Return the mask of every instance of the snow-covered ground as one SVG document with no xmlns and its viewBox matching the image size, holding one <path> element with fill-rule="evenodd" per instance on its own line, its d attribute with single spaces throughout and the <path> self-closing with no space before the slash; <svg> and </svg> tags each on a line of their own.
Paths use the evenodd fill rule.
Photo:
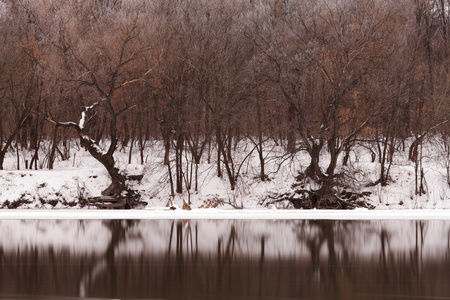
<svg viewBox="0 0 450 300">
<path fill-rule="evenodd" d="M 174 200 L 175 205 L 181 207 L 184 201 L 190 201 L 193 211 L 181 213 L 182 219 L 189 215 L 203 218 L 205 213 L 213 217 L 218 212 L 221 217 L 224 211 L 233 210 L 233 206 L 245 208 L 243 212 L 234 213 L 236 217 L 243 216 L 251 218 L 249 211 L 258 217 L 270 213 L 277 218 L 277 208 L 263 205 L 263 201 L 268 195 L 290 191 L 294 177 L 308 165 L 308 156 L 301 152 L 291 158 L 281 157 L 285 151 L 280 147 L 273 147 L 266 154 L 266 172 L 271 180 L 262 182 L 259 178 L 259 163 L 256 150 L 251 157 L 243 162 L 236 190 L 232 191 L 225 174 L 223 179 L 216 176 L 216 165 L 213 161 L 209 165 L 204 158 L 199 168 L 198 192 L 192 189 L 176 196 Z M 450 188 L 447 182 L 447 165 L 449 158 L 440 145 L 439 140 L 430 140 L 424 145 L 423 154 L 424 185 L 426 193 L 420 196 L 415 194 L 415 165 L 407 159 L 408 146 L 404 151 L 396 151 L 390 173 L 391 179 L 388 186 L 362 187 L 367 183 L 376 181 L 379 177 L 379 162 L 371 162 L 369 151 L 363 147 L 355 147 L 351 154 L 350 164 L 346 167 L 339 166 L 340 170 L 350 178 L 349 185 L 356 191 L 368 191 L 372 193 L 369 199 L 378 210 L 391 210 L 428 209 L 446 218 L 445 209 L 450 208 Z M 15 153 L 9 153 L 6 158 L 5 170 L 0 171 L 0 206 L 7 201 L 12 202 L 20 199 L 28 201 L 21 208 L 51 209 L 70 208 L 80 208 L 76 204 L 79 197 L 97 196 L 110 184 L 106 170 L 84 150 L 72 150 L 70 160 L 63 161 L 57 158 L 54 169 L 24 170 L 24 159 L 29 159 L 32 155 L 20 156 L 19 161 L 21 169 L 17 171 L 17 159 Z M 118 166 L 129 174 L 144 174 L 142 181 L 129 183 L 140 192 L 143 200 L 148 203 L 144 211 L 158 215 L 165 214 L 177 215 L 172 211 L 167 211 L 167 205 L 171 199 L 167 167 L 163 163 L 163 150 L 160 142 L 152 142 L 145 150 L 145 164 L 141 165 L 139 154 L 135 152 L 132 157 L 132 164 L 128 164 L 128 150 L 118 151 L 116 157 Z M 235 161 L 239 165 L 252 146 L 248 146 L 245 151 L 235 153 Z M 288 212 L 290 218 L 305 218 L 304 212 Z M 357 211 L 349 215 L 363 217 L 366 212 Z M 196 210 L 217 205 L 218 210 Z M 322 161 L 326 164 L 326 154 Z M 349 211 L 340 216 L 347 216 Z"/>
</svg>

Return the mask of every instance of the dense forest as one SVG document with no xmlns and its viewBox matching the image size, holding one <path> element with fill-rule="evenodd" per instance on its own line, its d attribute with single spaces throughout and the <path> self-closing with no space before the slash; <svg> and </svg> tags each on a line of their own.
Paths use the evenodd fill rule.
<svg viewBox="0 0 450 300">
<path fill-rule="evenodd" d="M 65 159 L 68 141 L 76 140 L 108 170 L 112 183 L 104 196 L 120 198 L 119 207 L 134 207 L 137 196 L 127 186 L 127 178 L 115 165 L 114 153 L 121 149 L 139 150 L 142 165 L 146 147 L 151 140 L 162 140 L 165 159 L 174 193 L 180 193 L 186 188 L 183 164 L 187 153 L 196 165 L 205 160 L 216 165 L 217 176 L 226 178 L 231 190 L 235 189 L 241 165 L 233 155 L 242 140 L 250 146 L 239 150 L 257 154 L 260 162 L 259 179 L 267 180 L 264 151 L 273 145 L 284 146 L 286 156 L 302 151 L 311 159 L 298 180 L 312 180 L 319 184 L 319 189 L 303 192 L 314 207 L 327 206 L 339 200 L 335 192 L 338 163 L 346 164 L 352 148 L 360 144 L 370 150 L 380 166 L 380 177 L 373 185 L 387 185 L 391 158 L 398 149 L 407 150 L 409 160 L 416 165 L 416 193 L 420 193 L 421 144 L 430 136 L 439 137 L 447 152 L 446 160 L 450 161 L 450 44 L 450 0 L 444 0 L 154 0 L 97 0 L 75 1 L 35 0 L 0 0 L 0 167 L 2 169 L 6 153 L 33 152 L 28 168 L 37 167 L 42 145 L 49 144 L 45 168 L 52 169 L 55 159 Z"/>
</svg>

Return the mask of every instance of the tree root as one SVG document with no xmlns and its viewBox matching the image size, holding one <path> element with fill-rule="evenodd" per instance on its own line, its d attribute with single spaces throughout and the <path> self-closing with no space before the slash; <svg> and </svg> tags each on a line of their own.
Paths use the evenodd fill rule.
<svg viewBox="0 0 450 300">
<path fill-rule="evenodd" d="M 339 194 L 336 194 L 324 196 L 319 194 L 318 191 L 313 191 L 301 189 L 279 195 L 272 195 L 263 200 L 264 206 L 274 205 L 278 205 L 281 203 L 285 203 L 284 207 L 292 206 L 297 209 L 344 209 L 349 210 L 357 208 L 361 208 L 374 209 L 375 207 L 369 203 L 366 197 L 370 195 L 370 192 L 357 193 L 353 192 L 343 191 Z"/>
<path fill-rule="evenodd" d="M 126 196 L 109 195 L 105 195 L 96 197 L 92 197 L 88 198 L 89 205 L 93 205 L 100 209 L 132 209 L 136 207 L 141 204 L 147 204 L 140 200 L 140 194 L 133 190 L 126 190 Z"/>
</svg>

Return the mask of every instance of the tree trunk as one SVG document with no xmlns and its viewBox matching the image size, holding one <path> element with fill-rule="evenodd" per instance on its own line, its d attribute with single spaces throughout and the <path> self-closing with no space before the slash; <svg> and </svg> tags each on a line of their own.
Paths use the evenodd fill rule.
<svg viewBox="0 0 450 300">
<path fill-rule="evenodd" d="M 129 142 L 130 142 L 131 137 L 130 135 L 128 122 L 126 118 L 124 118 L 123 131 L 124 136 L 122 142 L 122 149 L 127 147 Z M 131 126 L 134 127 L 134 125 Z"/>
<path fill-rule="evenodd" d="M 174 188 L 172 172 L 170 164 L 170 159 L 167 164 L 168 171 L 169 177 L 169 182 L 171 191 L 171 195 L 172 201 L 175 196 L 175 192 Z"/>
<path fill-rule="evenodd" d="M 165 148 L 164 157 L 164 165 L 168 165 L 170 160 L 170 136 L 171 135 L 167 134 L 163 136 L 164 144 L 164 150 Z"/>
<path fill-rule="evenodd" d="M 261 102 L 258 96 L 257 97 L 256 103 L 257 117 L 257 121 L 258 139 L 258 143 L 257 147 L 258 155 L 260 163 L 260 177 L 261 181 L 265 181 L 266 177 L 265 172 L 265 161 L 263 153 L 263 140 L 262 123 Z"/>
<path fill-rule="evenodd" d="M 295 132 L 296 131 L 295 126 L 296 110 L 294 105 L 290 103 L 288 110 L 288 118 L 287 139 L 287 151 L 290 153 L 294 153 L 296 149 L 296 145 Z"/>
<path fill-rule="evenodd" d="M 184 146 L 184 133 L 179 133 L 177 138 L 176 149 L 176 192 L 180 194 L 183 192 L 183 176 L 182 161 L 182 157 Z"/>
<path fill-rule="evenodd" d="M 334 190 L 335 185 L 333 176 L 328 175 L 321 178 L 322 185 L 318 192 L 317 193 L 318 197 L 317 201 L 318 200 L 315 204 L 316 209 L 317 208 L 324 207 L 329 207 L 334 204 L 336 203 L 336 198 Z"/>
<path fill-rule="evenodd" d="M 346 166 L 347 166 L 349 161 L 351 148 L 350 144 L 347 143 L 344 147 L 345 154 L 343 160 L 343 165 Z"/>
<path fill-rule="evenodd" d="M 139 140 L 139 148 L 141 164 L 142 166 L 144 163 L 144 153 L 145 137 L 143 127 L 143 122 L 141 116 L 142 113 L 139 111 L 137 114 L 137 118 L 136 122 L 138 130 L 138 133 L 137 133 Z M 150 122 L 146 122 L 147 124 Z"/>
<path fill-rule="evenodd" d="M 222 139 L 221 132 L 220 128 L 216 128 L 216 134 L 217 152 L 217 175 L 220 179 L 221 178 L 223 177 L 222 173 L 221 164 L 221 155 L 223 148 L 223 144 Z"/>
<path fill-rule="evenodd" d="M 310 156 L 311 159 L 310 164 L 305 171 L 305 175 L 308 177 L 313 178 L 320 178 L 323 174 L 321 170 L 319 165 L 320 157 L 320 153 L 323 146 L 323 142 L 318 142 L 320 143 L 313 143 L 312 147 L 310 148 L 308 152 Z"/>
<path fill-rule="evenodd" d="M 113 196 L 120 197 L 122 192 L 126 190 L 126 176 L 120 173 L 119 169 L 115 167 L 115 162 L 112 153 L 105 153 L 101 152 L 97 144 L 91 139 L 85 136 L 81 132 L 80 136 L 80 140 L 81 146 L 85 148 L 91 155 L 105 167 L 111 179 L 111 183 L 110 187 L 101 193 L 105 196 Z"/>
<path fill-rule="evenodd" d="M 0 149 L 0 170 L 3 170 L 3 166 L 5 157 L 9 147 L 10 147 L 20 128 L 19 125 L 9 137 L 2 149 Z"/>
<path fill-rule="evenodd" d="M 5 157 L 8 149 L 9 148 L 19 132 L 23 126 L 24 122 L 25 122 L 29 115 L 30 111 L 29 109 L 25 109 L 22 113 L 19 118 L 19 121 L 16 126 L 14 130 L 8 138 L 5 144 L 2 149 L 1 146 L 3 144 L 0 144 L 0 170 L 3 170 L 3 166 Z"/>
<path fill-rule="evenodd" d="M 54 128 L 52 143 L 52 146 L 50 154 L 49 153 L 48 167 L 51 171 L 53 169 L 57 145 L 58 144 L 57 137 L 58 128 L 56 125 Z"/>
</svg>

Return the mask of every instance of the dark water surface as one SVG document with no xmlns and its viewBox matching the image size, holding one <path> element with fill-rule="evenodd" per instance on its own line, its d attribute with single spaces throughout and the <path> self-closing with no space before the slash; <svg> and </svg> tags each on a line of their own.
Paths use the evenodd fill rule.
<svg viewBox="0 0 450 300">
<path fill-rule="evenodd" d="M 0 299 L 7 299 L 183 299 L 450 299 L 450 221 L 366 221 L 258 220 L 106 220 L 2 220 L 0 226 Z"/>
</svg>

